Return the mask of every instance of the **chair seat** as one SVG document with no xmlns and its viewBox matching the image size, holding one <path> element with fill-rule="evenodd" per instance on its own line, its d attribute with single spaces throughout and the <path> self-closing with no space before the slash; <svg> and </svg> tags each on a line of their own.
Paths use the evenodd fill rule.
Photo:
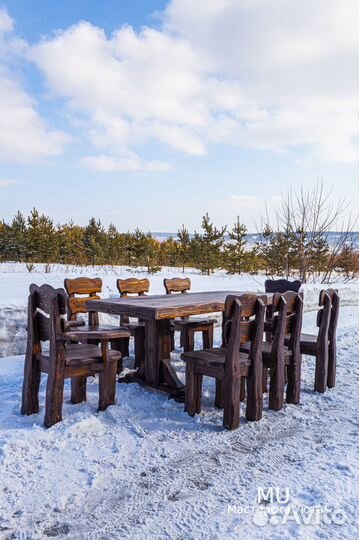
<svg viewBox="0 0 359 540">
<path fill-rule="evenodd" d="M 197 364 L 206 364 L 211 366 L 216 367 L 224 366 L 226 352 L 226 348 L 212 348 L 196 351 L 191 351 L 183 353 L 180 357 L 186 362 L 193 362 Z M 249 358 L 248 354 L 240 352 L 240 357 L 241 365 L 246 366 L 250 366 L 251 362 Z"/>
<path fill-rule="evenodd" d="M 202 319 L 196 318 L 185 318 L 183 319 L 179 318 L 171 321 L 171 325 L 175 330 L 179 330 L 180 331 L 185 327 L 189 327 L 193 329 L 202 327 L 206 327 L 214 325 L 217 322 L 216 319 L 210 319 L 206 318 Z"/>
<path fill-rule="evenodd" d="M 71 341 L 81 341 L 81 339 L 89 339 L 98 340 L 105 339 L 112 340 L 125 338 L 130 337 L 130 333 L 127 328 L 115 326 L 108 325 L 94 326 L 85 325 L 66 331 L 66 335 Z"/>
<path fill-rule="evenodd" d="M 92 364 L 96 362 L 102 362 L 102 353 L 100 348 L 96 345 L 80 344 L 72 344 L 66 346 L 65 353 L 65 364 L 70 367 L 79 366 L 84 366 Z M 121 354 L 119 351 L 109 350 L 109 361 L 117 361 L 121 359 Z M 49 354 L 39 354 L 35 356 L 45 365 L 47 365 L 49 361 Z"/>
<path fill-rule="evenodd" d="M 272 363 L 272 357 L 271 350 L 272 346 L 270 342 L 262 342 L 262 355 L 263 363 L 265 367 L 270 367 Z M 285 364 L 289 364 L 292 356 L 292 351 L 288 350 L 288 348 L 284 346 Z M 241 352 L 249 353 L 250 349 L 250 342 L 246 342 L 241 345 Z"/>
<path fill-rule="evenodd" d="M 317 337 L 316 335 L 308 334 L 301 334 L 300 339 L 300 350 L 302 354 L 315 355 L 317 350 Z"/>
</svg>

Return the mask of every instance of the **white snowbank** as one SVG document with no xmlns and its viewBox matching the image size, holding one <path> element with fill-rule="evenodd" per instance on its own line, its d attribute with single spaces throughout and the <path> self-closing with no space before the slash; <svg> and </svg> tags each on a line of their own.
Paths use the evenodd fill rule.
<svg viewBox="0 0 359 540">
<path fill-rule="evenodd" d="M 210 276 L 204 276 L 197 270 L 188 268 L 184 274 L 177 268 L 163 268 L 161 272 L 151 275 L 144 271 L 133 272 L 124 267 L 101 266 L 97 267 L 81 267 L 62 265 L 51 265 L 51 273 L 45 273 L 45 265 L 37 264 L 33 272 L 29 273 L 25 264 L 17 263 L 2 263 L 0 267 L 0 357 L 24 353 L 26 340 L 26 316 L 28 291 L 31 283 L 43 284 L 48 283 L 55 287 L 63 287 L 64 278 L 81 276 L 96 277 L 101 277 L 103 281 L 103 298 L 118 294 L 116 283 L 117 277 L 125 278 L 135 275 L 139 277 L 149 277 L 151 284 L 150 293 L 157 294 L 164 293 L 163 279 L 167 277 L 186 276 L 190 277 L 193 291 L 229 290 L 248 291 L 264 291 L 265 275 L 251 275 L 247 274 L 230 276 L 223 271 L 217 272 Z M 359 305 L 359 284 L 354 282 L 349 284 L 334 284 L 340 291 L 341 305 Z M 324 287 L 319 284 L 309 284 L 303 286 L 306 311 L 316 310 L 318 301 L 319 291 Z M 115 323 L 116 318 L 105 315 L 101 315 L 103 323 Z"/>
</svg>

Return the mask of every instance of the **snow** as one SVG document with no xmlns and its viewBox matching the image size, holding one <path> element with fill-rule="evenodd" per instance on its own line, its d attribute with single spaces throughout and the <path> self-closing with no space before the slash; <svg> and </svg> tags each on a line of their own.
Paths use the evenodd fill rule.
<svg viewBox="0 0 359 540">
<path fill-rule="evenodd" d="M 117 388 L 117 404 L 97 414 L 98 382 L 96 378 L 88 380 L 88 403 L 76 405 L 69 404 L 70 388 L 66 382 L 63 421 L 47 430 L 43 426 L 46 377 L 41 380 L 39 415 L 24 417 L 20 414 L 23 356 L 0 358 L 0 539 L 20 538 L 113 539 L 225 540 L 255 538 L 262 539 L 353 539 L 359 536 L 356 520 L 359 481 L 357 444 L 358 440 L 357 397 L 359 343 L 359 305 L 357 284 L 341 286 L 341 296 L 350 306 L 341 307 L 338 332 L 338 370 L 336 387 L 323 394 L 313 393 L 314 361 L 308 357 L 303 358 L 301 405 L 287 405 L 279 412 L 269 411 L 266 395 L 263 420 L 253 423 L 247 422 L 241 409 L 241 428 L 232 432 L 222 429 L 222 412 L 213 408 L 214 386 L 210 378 L 205 382 L 202 413 L 193 418 L 184 413 L 182 404 L 167 399 L 166 395 L 147 390 L 134 384 L 119 384 Z M 50 274 L 29 274 L 9 268 L 9 272 L 0 274 L 0 309 L 15 307 L 24 310 L 29 282 L 45 282 L 62 286 L 65 271 L 58 268 Z M 290 501 L 280 507 L 303 506 L 311 511 L 330 508 L 329 518 L 317 513 L 318 524 L 313 517 L 307 525 L 303 517 L 279 522 L 258 510 L 277 506 L 257 503 L 257 490 L 280 487 L 282 494 L 289 487 Z M 208 278 L 190 272 L 194 290 L 229 289 L 252 290 L 262 288 L 264 277 L 230 277 L 220 273 Z M 310 311 L 320 286 L 309 286 L 305 289 L 306 305 L 304 331 L 315 331 L 315 311 Z M 101 273 L 107 293 L 114 292 L 116 275 L 126 275 L 125 269 L 108 269 Z M 151 278 L 151 292 L 161 292 L 163 275 L 176 275 L 169 269 Z M 173 354 L 172 360 L 179 375 L 183 380 L 184 370 L 179 347 Z M 215 340 L 220 343 L 220 328 L 216 327 Z M 75 269 L 67 275 L 79 275 Z M 94 268 L 90 275 L 100 275 Z"/>
<path fill-rule="evenodd" d="M 101 277 L 103 281 L 103 297 L 118 295 L 116 284 L 116 278 L 126 278 L 135 275 L 139 277 L 149 277 L 151 284 L 150 293 L 157 294 L 164 293 L 163 278 L 183 276 L 191 279 L 193 291 L 229 290 L 248 291 L 263 291 L 266 275 L 229 275 L 224 271 L 216 273 L 210 276 L 203 276 L 197 269 L 187 269 L 183 275 L 180 269 L 172 268 L 163 268 L 161 272 L 151 275 L 144 271 L 135 271 L 119 266 L 99 266 L 80 267 L 65 265 L 51 265 L 49 274 L 45 272 L 46 265 L 35 263 L 33 272 L 29 273 L 24 263 L 0 263 L 0 357 L 25 353 L 26 337 L 27 298 L 30 284 L 35 283 L 39 284 L 47 283 L 55 287 L 63 287 L 65 277 L 76 277 L 80 276 Z M 335 283 L 334 287 L 340 289 L 341 305 L 359 305 L 359 282 L 352 283 Z M 303 286 L 305 298 L 305 311 L 316 310 L 320 290 L 324 287 L 318 283 Z M 102 321 L 109 324 L 114 323 L 117 319 L 113 317 L 102 315 Z"/>
</svg>

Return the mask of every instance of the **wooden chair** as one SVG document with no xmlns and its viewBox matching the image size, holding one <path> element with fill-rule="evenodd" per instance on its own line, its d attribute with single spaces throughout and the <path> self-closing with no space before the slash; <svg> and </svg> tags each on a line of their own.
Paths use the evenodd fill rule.
<svg viewBox="0 0 359 540">
<path fill-rule="evenodd" d="M 267 279 L 265 282 L 265 293 L 283 293 L 291 291 L 298 293 L 302 284 L 301 281 L 297 280 L 292 281 L 285 279 Z M 271 341 L 271 320 L 273 315 L 272 306 L 267 306 L 265 322 L 266 341 Z M 267 391 L 268 371 L 265 367 L 263 370 L 263 387 L 264 391 Z"/>
<path fill-rule="evenodd" d="M 110 350 L 106 341 L 101 341 L 101 348 L 95 345 L 85 344 L 68 344 L 69 339 L 77 336 L 66 332 L 66 322 L 63 317 L 67 311 L 67 298 L 64 289 L 55 289 L 49 285 L 38 286 L 33 283 L 30 287 L 28 303 L 27 349 L 25 359 L 21 414 L 28 415 L 39 412 L 39 386 L 42 371 L 47 374 L 46 404 L 44 424 L 47 428 L 62 420 L 62 411 L 64 384 L 66 378 L 83 378 L 86 382 L 86 376 L 99 373 L 99 410 L 104 410 L 115 402 L 116 374 L 117 363 L 121 356 L 120 352 Z M 86 400 L 86 385 L 82 395 L 71 395 L 71 402 L 76 403 Z M 43 352 L 42 347 L 42 342 L 49 342 L 49 352 Z"/>
<path fill-rule="evenodd" d="M 134 337 L 135 355 L 135 366 L 138 370 L 138 375 L 141 375 L 144 368 L 145 356 L 145 323 L 140 319 L 130 321 L 129 317 L 126 315 L 121 315 L 120 320 L 120 324 L 129 331 L 130 335 Z M 117 279 L 117 287 L 121 297 L 125 297 L 133 295 L 138 296 L 144 296 L 149 292 L 150 286 L 150 281 L 146 278 L 141 279 L 133 278 L 126 279 Z M 128 356 L 129 339 L 127 339 L 127 354 Z"/>
<path fill-rule="evenodd" d="M 336 369 L 336 332 L 338 320 L 340 300 L 337 291 L 330 289 L 320 291 L 319 300 L 319 308 L 317 316 L 317 326 L 319 329 L 317 335 L 305 334 L 301 334 L 300 343 L 301 353 L 307 355 L 316 357 L 315 380 L 314 390 L 322 393 L 326 391 L 326 387 L 335 387 Z"/>
<path fill-rule="evenodd" d="M 299 292 L 300 288 L 302 284 L 299 280 L 292 281 L 284 279 L 272 280 L 274 279 L 269 279 L 265 281 L 265 293 L 283 293 L 288 291 Z"/>
<path fill-rule="evenodd" d="M 93 300 L 100 299 L 99 293 L 102 291 L 102 280 L 99 278 L 78 277 L 80 278 L 68 279 L 64 279 L 64 286 L 68 294 L 68 317 L 69 323 L 67 327 L 76 328 L 79 337 L 78 341 L 82 343 L 87 342 L 93 344 L 97 344 L 102 340 L 108 340 L 111 334 L 111 348 L 121 352 L 121 358 L 118 364 L 118 373 L 122 372 L 122 357 L 126 355 L 126 345 L 130 335 L 127 329 L 112 325 L 100 325 L 98 312 L 89 311 L 86 304 L 89 299 Z M 86 314 L 88 319 L 87 324 L 82 320 L 78 320 L 78 314 Z M 81 382 L 78 377 L 74 384 L 78 386 Z M 87 384 L 83 380 L 82 384 Z"/>
<path fill-rule="evenodd" d="M 216 388 L 216 405 L 222 406 L 222 397 L 224 410 L 223 425 L 230 430 L 239 427 L 240 417 L 240 405 L 241 383 L 244 377 L 247 381 L 247 392 L 246 415 L 247 420 L 256 421 L 261 419 L 263 402 L 262 381 L 262 346 L 266 297 L 261 297 L 251 294 L 245 294 L 238 296 L 228 295 L 225 305 L 226 326 L 228 337 L 228 346 L 224 348 L 214 348 L 183 353 L 182 357 L 186 364 L 185 411 L 192 416 L 201 411 L 201 400 L 202 380 L 204 375 L 214 377 L 219 383 Z M 248 353 L 240 352 L 240 347 L 243 342 L 250 342 L 250 347 Z M 217 395 L 220 391 L 221 397 Z"/>
<path fill-rule="evenodd" d="M 286 403 L 299 404 L 300 398 L 301 366 L 300 337 L 302 324 L 303 304 L 302 295 L 289 291 L 285 293 L 274 293 L 272 300 L 271 339 L 262 343 L 262 351 L 263 368 L 269 370 L 270 376 L 269 401 L 269 409 L 279 410 L 283 407 L 285 386 L 287 382 Z M 245 343 L 240 349 L 244 352 L 248 352 L 249 345 Z"/>
<path fill-rule="evenodd" d="M 194 336 L 195 332 L 202 332 L 202 341 L 204 349 L 213 347 L 213 338 L 215 319 L 205 318 L 195 318 L 186 317 L 182 318 L 178 318 L 171 321 L 171 350 L 174 349 L 174 331 L 180 331 L 181 346 L 183 346 L 185 352 L 194 350 Z M 178 293 L 183 294 L 187 293 L 191 287 L 191 282 L 189 278 L 174 278 L 170 279 L 164 279 L 164 283 L 166 294 Z"/>
</svg>

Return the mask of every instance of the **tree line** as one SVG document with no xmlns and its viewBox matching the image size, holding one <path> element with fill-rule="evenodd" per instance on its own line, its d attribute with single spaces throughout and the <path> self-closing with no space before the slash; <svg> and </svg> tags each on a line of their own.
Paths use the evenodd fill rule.
<svg viewBox="0 0 359 540">
<path fill-rule="evenodd" d="M 34 208 L 27 217 L 18 211 L 10 223 L 0 222 L 0 261 L 25 262 L 30 272 L 34 263 L 44 263 L 49 271 L 53 263 L 80 265 L 124 265 L 133 269 L 144 267 L 151 273 L 159 271 L 162 266 L 180 267 L 184 271 L 185 267 L 193 267 L 208 275 L 217 269 L 224 269 L 230 274 L 253 273 L 264 273 L 269 276 L 299 277 L 303 283 L 318 275 L 323 282 L 330 281 L 334 273 L 341 273 L 347 281 L 359 276 L 359 261 L 357 235 L 352 235 L 349 229 L 340 235 L 334 246 L 328 243 L 328 227 L 332 221 L 321 222 L 321 212 L 315 217 L 316 227 L 309 227 L 309 220 L 298 221 L 298 208 L 288 199 L 281 208 L 276 229 L 269 224 L 269 220 L 262 220 L 256 244 L 248 242 L 248 230 L 238 217 L 231 227 L 215 225 L 207 213 L 203 216 L 200 230 L 191 235 L 183 224 L 175 236 L 159 242 L 148 232 L 137 229 L 132 232 L 119 232 L 112 223 L 106 229 L 99 219 L 91 218 L 87 226 L 79 226 L 72 222 L 55 225 L 54 221 Z M 309 213 L 309 201 L 305 201 L 305 212 Z M 313 206 L 318 209 L 318 199 Z"/>
</svg>

